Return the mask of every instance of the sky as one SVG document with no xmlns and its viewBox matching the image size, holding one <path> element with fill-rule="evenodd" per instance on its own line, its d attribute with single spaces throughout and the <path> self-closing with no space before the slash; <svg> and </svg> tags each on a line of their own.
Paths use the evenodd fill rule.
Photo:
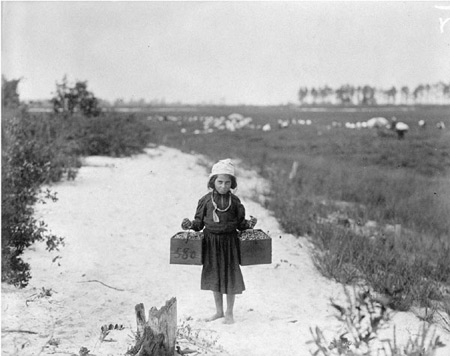
<svg viewBox="0 0 450 356">
<path fill-rule="evenodd" d="M 65 74 L 72 83 L 79 80 L 88 82 L 88 89 L 99 98 L 111 101 L 121 98 L 125 100 L 163 100 L 167 102 L 272 105 L 298 102 L 297 94 L 300 87 L 355 85 L 370 85 L 383 88 L 429 84 L 450 80 L 450 2 L 370 1 L 279 1 L 271 2 L 227 1 L 189 2 L 160 1 L 121 2 L 115 1 L 62 1 L 34 2 L 2 1 L 1 65 L 2 73 L 7 79 L 20 79 L 19 90 L 21 100 L 49 99 Z"/>
</svg>

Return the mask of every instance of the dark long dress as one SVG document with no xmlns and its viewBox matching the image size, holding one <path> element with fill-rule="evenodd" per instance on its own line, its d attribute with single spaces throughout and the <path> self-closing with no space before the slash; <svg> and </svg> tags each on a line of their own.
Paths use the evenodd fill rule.
<svg viewBox="0 0 450 356">
<path fill-rule="evenodd" d="M 212 201 L 213 196 L 212 192 L 205 195 L 199 200 L 192 228 L 196 231 L 201 231 L 204 227 L 203 254 L 203 266 L 201 280 L 201 290 L 210 290 L 224 294 L 241 294 L 245 289 L 243 278 L 239 263 L 239 247 L 238 243 L 237 230 L 244 230 L 248 228 L 248 224 L 245 218 L 245 209 L 238 197 L 230 192 L 224 195 L 221 195 L 215 191 L 214 196 L 217 207 L 222 210 L 226 209 L 231 196 L 231 204 L 228 210 L 223 212 L 216 210 L 220 222 L 215 222 L 213 218 L 214 207 Z"/>
</svg>

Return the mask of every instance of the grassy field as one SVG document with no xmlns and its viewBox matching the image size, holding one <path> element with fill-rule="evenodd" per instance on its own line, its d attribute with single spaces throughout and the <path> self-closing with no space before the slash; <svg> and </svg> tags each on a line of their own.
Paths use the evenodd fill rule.
<svg viewBox="0 0 450 356">
<path fill-rule="evenodd" d="M 445 291 L 450 283 L 450 204 L 450 131 L 436 129 L 436 124 L 441 121 L 450 128 L 450 109 L 446 107 L 333 108 L 259 107 L 203 107 L 172 110 L 159 109 L 145 113 L 143 117 L 156 132 L 157 143 L 173 146 L 185 151 L 203 154 L 215 160 L 227 157 L 241 160 L 247 167 L 255 169 L 271 182 L 271 190 L 263 200 L 268 208 L 272 210 L 286 231 L 298 235 L 308 235 L 318 249 L 316 261 L 323 274 L 348 284 L 362 278 L 380 292 L 390 296 L 390 306 L 396 309 L 405 310 L 416 304 L 429 307 L 437 300 L 444 303 L 444 308 L 450 311 L 450 301 Z M 204 118 L 225 116 L 235 112 L 251 117 L 256 125 L 271 124 L 272 130 L 266 132 L 246 127 L 236 131 L 218 130 L 208 133 L 202 133 Z M 395 117 L 411 126 L 404 140 L 399 140 L 394 132 L 371 129 L 347 129 L 344 124 L 366 121 L 375 116 Z M 278 128 L 277 121 L 294 119 L 311 120 L 311 125 L 291 125 L 286 128 Z M 288 179 L 294 162 L 299 166 L 294 178 Z M 428 125 L 423 129 L 417 124 L 422 118 Z M 396 225 L 401 227 L 401 234 L 394 232 Z M 193 117 L 203 118 L 194 122 Z"/>
<path fill-rule="evenodd" d="M 441 212 L 448 211 L 448 170 L 450 166 L 450 134 L 448 130 L 435 129 L 436 122 L 443 121 L 449 126 L 448 108 L 419 108 L 412 110 L 390 108 L 359 112 L 335 109 L 322 112 L 304 112 L 294 108 L 216 108 L 204 108 L 193 111 L 164 113 L 181 119 L 173 122 L 152 120 L 150 124 L 156 129 L 159 143 L 172 145 L 188 152 L 193 151 L 208 155 L 213 159 L 228 157 L 241 159 L 248 166 L 258 170 L 262 175 L 267 176 L 275 170 L 278 174 L 274 179 L 281 179 L 290 172 L 293 162 L 297 161 L 299 165 L 298 173 L 292 185 L 298 190 L 309 190 L 313 196 L 364 204 L 369 208 L 373 206 L 371 218 L 403 224 L 420 231 L 427 231 L 439 236 L 449 236 L 450 224 Z M 201 122 L 188 122 L 187 117 L 199 117 L 228 115 L 234 111 L 252 117 L 256 124 L 272 123 L 273 130 L 266 132 L 247 128 L 234 132 L 224 130 L 206 134 L 194 134 L 195 129 L 201 129 Z M 365 121 L 372 117 L 381 115 L 387 117 L 396 116 L 398 120 L 406 122 L 411 128 L 404 140 L 398 140 L 393 132 L 380 136 L 375 129 L 348 129 L 344 127 L 332 127 L 332 122 L 350 122 Z M 312 125 L 292 125 L 284 129 L 277 129 L 277 119 L 311 119 Z M 425 129 L 419 128 L 417 122 L 424 118 L 429 126 Z M 417 213 L 411 211 L 411 204 L 421 206 Z M 438 208 L 429 216 L 431 206 Z M 187 129 L 185 134 L 179 133 L 182 128 Z M 160 111 L 148 115 L 162 115 Z"/>
<path fill-rule="evenodd" d="M 319 157 L 345 161 L 362 167 L 371 166 L 394 168 L 409 168 L 415 172 L 430 176 L 444 176 L 446 171 L 450 167 L 449 132 L 435 129 L 436 122 L 445 121 L 448 127 L 450 120 L 449 116 L 450 108 L 435 107 L 431 108 L 375 108 L 363 110 L 331 108 L 324 111 L 303 111 L 299 108 L 283 107 L 245 107 L 227 108 L 213 107 L 196 109 L 161 112 L 161 110 L 150 112 L 149 115 L 172 115 L 176 117 L 211 116 L 218 117 L 236 112 L 251 117 L 256 124 L 270 123 L 276 128 L 278 119 L 286 120 L 293 118 L 311 120 L 313 125 L 307 126 L 291 125 L 288 129 L 282 130 L 273 129 L 269 133 L 248 129 L 233 133 L 225 131 L 199 137 L 191 134 L 181 135 L 174 128 L 178 126 L 194 128 L 202 128 L 200 123 L 164 123 L 160 127 L 163 139 L 174 142 L 179 146 L 184 146 L 190 149 L 195 145 L 200 151 L 217 152 L 225 151 L 230 155 L 238 156 L 245 154 L 242 149 L 245 139 L 246 149 L 252 150 L 251 156 L 255 158 L 265 156 L 290 163 L 302 154 L 311 157 Z M 411 128 L 405 141 L 394 140 L 395 136 L 390 137 L 379 137 L 374 130 L 351 130 L 344 128 L 331 127 L 333 121 L 341 123 L 349 122 L 353 123 L 364 121 L 377 116 L 383 116 L 387 118 L 394 116 L 400 121 L 407 123 Z M 417 122 L 422 119 L 427 120 L 428 129 L 420 129 Z M 254 165 L 256 160 L 252 159 L 249 163 Z"/>
</svg>

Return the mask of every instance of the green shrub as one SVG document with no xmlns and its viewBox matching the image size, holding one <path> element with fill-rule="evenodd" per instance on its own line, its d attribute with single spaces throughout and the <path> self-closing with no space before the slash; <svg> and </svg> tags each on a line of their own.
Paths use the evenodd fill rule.
<svg viewBox="0 0 450 356">
<path fill-rule="evenodd" d="M 104 155 L 117 157 L 126 156 L 139 153 L 144 149 L 153 138 L 153 132 L 149 126 L 142 120 L 133 115 L 124 116 L 119 114 L 112 113 L 95 118 L 88 118 L 80 116 L 74 117 L 80 130 L 78 135 L 76 136 L 81 148 L 80 152 L 83 156 L 94 155 Z"/>
<path fill-rule="evenodd" d="M 18 91 L 18 86 L 21 79 L 7 80 L 2 74 L 2 108 L 14 109 L 19 107 L 20 103 Z"/>
<path fill-rule="evenodd" d="M 433 356 L 436 349 L 445 347 L 433 327 L 424 324 L 415 337 L 410 337 L 405 345 L 399 345 L 396 335 L 395 325 L 392 338 L 380 339 L 379 332 L 388 325 L 391 318 L 391 314 L 383 303 L 372 297 L 369 291 L 354 292 L 352 296 L 346 288 L 347 305 L 340 305 L 331 300 L 331 305 L 337 312 L 335 316 L 340 323 L 344 332 L 328 341 L 322 330 L 318 326 L 310 330 L 313 339 L 307 343 L 316 345 L 316 349 L 311 355 L 336 356 L 341 355 L 350 356 L 365 355 L 369 356 L 374 355 L 421 356 Z"/>
<path fill-rule="evenodd" d="M 81 156 L 96 155 L 125 156 L 141 152 L 148 144 L 152 136 L 151 128 L 143 121 L 131 115 L 124 117 L 113 114 L 108 116 L 88 117 L 78 114 L 48 114 L 32 115 L 24 110 L 9 111 L 4 110 L 2 116 L 2 280 L 21 287 L 26 286 L 30 278 L 29 265 L 21 259 L 22 252 L 36 241 L 45 241 L 48 250 L 57 249 L 63 245 L 63 238 L 48 233 L 45 223 L 35 219 L 33 215 L 33 206 L 42 195 L 41 187 L 45 183 L 49 184 L 65 179 L 75 179 Z M 50 192 L 44 198 L 54 199 Z"/>
<path fill-rule="evenodd" d="M 57 86 L 55 97 L 51 100 L 56 114 L 31 115 L 20 102 L 18 92 L 19 80 L 8 80 L 2 76 L 2 241 L 2 280 L 20 287 L 26 286 L 30 278 L 30 266 L 22 260 L 21 256 L 25 249 L 38 241 L 45 241 L 49 251 L 57 249 L 64 244 L 63 238 L 48 233 L 46 223 L 35 220 L 33 207 L 39 199 L 56 199 L 48 189 L 44 196 L 41 188 L 43 184 L 57 182 L 64 178 L 75 179 L 81 155 L 102 155 L 123 156 L 141 152 L 149 143 L 151 136 L 151 129 L 143 120 L 137 119 L 133 116 L 103 115 L 94 94 L 87 90 L 87 82 L 78 82 L 72 87 L 68 85 L 66 76 Z"/>
<path fill-rule="evenodd" d="M 54 97 L 50 100 L 53 105 L 54 111 L 56 113 L 66 113 L 71 115 L 76 112 L 79 112 L 87 117 L 96 116 L 100 115 L 101 111 L 98 100 L 93 93 L 87 90 L 87 81 L 78 81 L 72 86 L 69 85 L 66 76 L 64 76 L 62 82 L 56 84 L 56 92 Z"/>
<path fill-rule="evenodd" d="M 62 238 L 47 233 L 45 222 L 35 220 L 33 216 L 33 206 L 39 199 L 41 192 L 40 187 L 43 183 L 53 179 L 55 170 L 51 163 L 51 152 L 45 144 L 36 138 L 33 133 L 35 127 L 26 114 L 18 112 L 3 112 L 2 125 L 2 280 L 20 287 L 26 286 L 30 278 L 29 267 L 20 257 L 25 249 L 37 241 L 46 241 L 48 250 L 57 249 L 64 244 Z M 56 199 L 48 191 L 44 198 Z"/>
</svg>

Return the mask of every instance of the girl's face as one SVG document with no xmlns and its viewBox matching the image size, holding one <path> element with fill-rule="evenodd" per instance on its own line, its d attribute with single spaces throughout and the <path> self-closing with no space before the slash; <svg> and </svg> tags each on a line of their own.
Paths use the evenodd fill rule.
<svg viewBox="0 0 450 356">
<path fill-rule="evenodd" d="M 231 180 L 230 176 L 226 174 L 219 174 L 216 179 L 214 183 L 215 188 L 220 194 L 224 194 L 228 193 L 231 188 L 232 181 Z"/>
</svg>

